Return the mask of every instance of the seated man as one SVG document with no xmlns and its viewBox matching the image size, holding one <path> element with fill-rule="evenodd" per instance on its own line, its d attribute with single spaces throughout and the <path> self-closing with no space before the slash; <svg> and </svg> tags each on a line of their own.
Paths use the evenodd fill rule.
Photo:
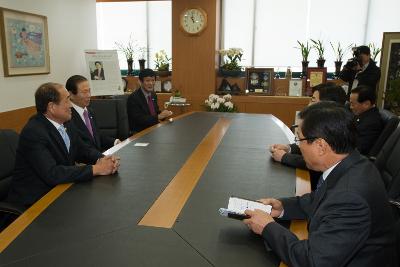
<svg viewBox="0 0 400 267">
<path fill-rule="evenodd" d="M 160 111 L 157 102 L 157 96 L 154 92 L 155 76 L 156 76 L 154 71 L 150 69 L 145 69 L 139 73 L 139 79 L 142 86 L 130 95 L 127 101 L 127 108 L 130 131 L 133 133 L 139 132 L 158 123 L 166 118 L 172 115 L 172 112 L 167 110 Z"/>
<path fill-rule="evenodd" d="M 297 145 L 295 144 L 275 144 L 270 147 L 271 156 L 274 160 L 290 167 L 306 169 L 306 165 L 304 160 Z M 321 84 L 313 88 L 313 95 L 309 104 L 310 105 L 322 101 L 332 101 L 344 106 L 347 97 L 345 92 L 342 87 L 336 85 L 331 83 Z"/>
<path fill-rule="evenodd" d="M 378 109 L 375 105 L 376 99 L 376 95 L 375 90 L 369 87 L 365 86 L 359 86 L 351 90 L 350 99 L 350 108 L 355 115 L 354 120 L 356 125 L 357 131 L 357 147 L 360 153 L 367 156 L 369 152 L 375 143 L 382 131 L 384 126 Z"/>
<path fill-rule="evenodd" d="M 53 83 L 45 83 L 38 88 L 35 94 L 35 99 L 37 114 L 30 119 L 21 132 L 16 155 L 15 168 L 9 194 L 7 200 L 12 203 L 29 206 L 38 200 L 58 184 L 87 181 L 98 175 L 110 175 L 117 171 L 120 161 L 114 156 L 103 157 L 101 153 L 82 142 L 75 128 L 68 122 L 71 118 L 71 105 L 68 92 L 61 84 Z M 77 166 L 74 162 L 86 163 L 92 165 Z"/>
<path fill-rule="evenodd" d="M 323 173 L 317 190 L 299 197 L 291 197 L 278 200 L 270 198 L 259 200 L 263 203 L 272 206 L 271 215 L 260 210 L 251 211 L 247 210 L 246 214 L 251 217 L 243 221 L 252 231 L 262 236 L 266 245 L 274 251 L 286 265 L 295 267 L 306 266 L 322 266 L 326 267 L 353 266 L 373 267 L 378 266 L 397 266 L 397 256 L 395 250 L 395 235 L 393 215 L 382 180 L 374 164 L 360 154 L 355 148 L 356 135 L 352 114 L 348 111 L 341 107 L 334 106 L 329 102 L 321 102 L 306 108 L 300 114 L 301 120 L 297 137 L 301 151 L 309 168 Z M 289 230 L 274 221 L 274 217 L 284 220 L 303 219 L 308 220 L 308 239 L 300 240 Z"/>
<path fill-rule="evenodd" d="M 75 127 L 76 127 L 81 138 L 84 142 L 92 147 L 100 151 L 104 151 L 120 142 L 120 140 L 101 134 L 97 127 L 95 117 L 93 111 L 88 108 L 90 102 L 91 94 L 88 80 L 84 77 L 79 75 L 74 75 L 69 78 L 66 83 L 66 88 L 70 94 L 70 99 L 72 103 L 72 116 L 71 121 Z"/>
</svg>

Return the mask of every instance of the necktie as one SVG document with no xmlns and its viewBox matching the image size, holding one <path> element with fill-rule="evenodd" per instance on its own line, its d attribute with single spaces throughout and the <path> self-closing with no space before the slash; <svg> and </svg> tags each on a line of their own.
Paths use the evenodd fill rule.
<svg viewBox="0 0 400 267">
<path fill-rule="evenodd" d="M 90 133 L 93 139 L 93 131 L 90 119 L 89 118 L 87 109 L 85 109 L 83 113 L 84 118 L 85 122 L 85 124 Z"/>
<path fill-rule="evenodd" d="M 153 101 L 151 97 L 151 95 L 148 95 L 147 97 L 149 109 L 150 110 L 150 114 L 153 116 L 156 115 L 156 114 Z"/>
<path fill-rule="evenodd" d="M 62 138 L 66 146 L 68 152 L 69 152 L 70 146 L 70 140 L 65 128 L 64 127 L 62 124 L 58 129 L 58 131 L 59 131 Z"/>
<path fill-rule="evenodd" d="M 323 176 L 321 175 L 317 184 L 316 191 L 321 187 L 324 182 Z"/>
</svg>

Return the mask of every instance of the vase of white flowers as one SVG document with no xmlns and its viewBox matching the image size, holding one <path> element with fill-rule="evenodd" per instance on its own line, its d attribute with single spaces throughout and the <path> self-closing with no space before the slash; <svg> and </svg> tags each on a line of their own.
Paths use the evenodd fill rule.
<svg viewBox="0 0 400 267">
<path fill-rule="evenodd" d="M 241 75 L 242 73 L 242 66 L 240 66 L 240 64 L 243 54 L 243 50 L 240 48 L 231 48 L 227 49 L 223 49 L 218 51 L 221 57 L 221 63 L 220 70 L 219 72 L 221 76 L 226 77 L 236 77 Z"/>
<path fill-rule="evenodd" d="M 237 111 L 237 107 L 233 104 L 232 100 L 232 96 L 229 94 L 225 95 L 221 97 L 217 95 L 213 94 L 210 94 L 208 98 L 208 99 L 205 100 L 205 106 L 207 110 L 207 111 L 216 112 L 235 112 Z"/>
<path fill-rule="evenodd" d="M 167 76 L 170 74 L 169 70 L 170 62 L 172 58 L 169 58 L 165 50 L 160 50 L 159 52 L 155 53 L 155 61 L 157 72 L 159 76 Z"/>
</svg>

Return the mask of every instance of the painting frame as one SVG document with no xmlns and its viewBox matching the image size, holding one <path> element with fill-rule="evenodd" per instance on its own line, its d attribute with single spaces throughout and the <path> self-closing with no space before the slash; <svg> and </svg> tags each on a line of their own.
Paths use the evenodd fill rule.
<svg viewBox="0 0 400 267">
<path fill-rule="evenodd" d="M 327 81 L 327 68 L 325 67 L 319 68 L 321 67 L 310 67 L 308 68 L 307 69 L 307 78 L 308 86 L 312 88 L 313 87 L 319 84 L 326 83 Z"/>
<path fill-rule="evenodd" d="M 35 75 L 50 74 L 50 65 L 49 46 L 47 17 L 41 15 L 15 10 L 0 7 L 0 33 L 3 61 L 4 77 L 17 76 Z"/>
<path fill-rule="evenodd" d="M 379 86 L 377 96 L 377 106 L 383 108 L 385 104 L 385 98 L 387 89 L 390 81 L 395 79 L 397 76 L 400 80 L 400 32 L 384 32 L 383 34 L 381 55 L 380 62 L 381 74 L 381 78 L 379 82 Z M 397 57 L 397 61 L 398 67 L 394 66 L 396 60 L 392 58 L 395 56 Z M 393 71 L 397 73 L 396 77 L 392 77 L 391 76 Z M 397 56 L 393 51 L 397 48 Z"/>
<path fill-rule="evenodd" d="M 249 67 L 251 68 L 246 68 L 246 89 L 248 90 L 249 94 L 274 95 L 274 68 L 261 68 Z"/>
</svg>

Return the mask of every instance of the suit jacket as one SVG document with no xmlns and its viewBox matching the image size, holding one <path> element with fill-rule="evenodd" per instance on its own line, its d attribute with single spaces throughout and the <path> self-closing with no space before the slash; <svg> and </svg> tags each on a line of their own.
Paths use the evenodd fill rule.
<svg viewBox="0 0 400 267">
<path fill-rule="evenodd" d="M 356 127 L 357 131 L 357 147 L 361 154 L 368 155 L 369 152 L 382 132 L 384 125 L 380 114 L 378 108 L 374 107 L 366 111 L 359 115 L 354 117 Z"/>
<path fill-rule="evenodd" d="M 157 102 L 157 96 L 153 91 L 151 94 L 154 107 L 155 107 L 156 115 L 151 115 L 147 101 L 143 93 L 141 88 L 139 88 L 128 97 L 127 104 L 127 108 L 129 124 L 130 129 L 132 133 L 139 132 L 158 123 L 159 122 L 157 114 L 161 113 L 160 112 Z"/>
<path fill-rule="evenodd" d="M 364 85 L 368 86 L 373 89 L 376 89 L 378 83 L 380 78 L 381 74 L 380 68 L 376 66 L 376 64 L 371 58 L 368 66 L 363 72 L 359 72 L 357 75 L 358 85 Z M 356 72 L 346 68 L 344 68 L 340 74 L 339 77 L 344 81 L 349 83 L 349 88 L 348 95 L 350 95 L 352 86 L 355 78 L 356 78 Z"/>
<path fill-rule="evenodd" d="M 76 127 L 78 133 L 83 142 L 84 142 L 93 148 L 100 151 L 104 151 L 113 146 L 115 141 L 115 138 L 110 137 L 100 133 L 98 129 L 95 117 L 93 112 L 89 107 L 88 110 L 89 118 L 91 122 L 93 133 L 93 138 L 91 135 L 85 123 L 82 119 L 77 111 L 73 108 L 71 108 L 72 112 L 72 116 L 71 120 L 72 124 Z"/>
<path fill-rule="evenodd" d="M 284 215 L 282 219 L 308 219 L 309 238 L 301 241 L 287 229 L 275 222 L 268 224 L 264 229 L 262 235 L 265 241 L 284 262 L 291 266 L 322 266 L 326 267 L 355 266 L 359 267 L 388 266 L 397 266 L 397 256 L 395 250 L 395 242 L 394 219 L 381 178 L 375 166 L 355 150 L 339 163 L 328 176 L 320 188 L 314 192 L 298 197 L 287 198 L 281 200 L 284 207 Z"/>
<path fill-rule="evenodd" d="M 12 182 L 8 198 L 10 202 L 28 206 L 34 203 L 54 187 L 59 184 L 65 183 L 87 181 L 92 179 L 93 175 L 92 170 L 92 166 L 88 165 L 82 166 L 76 166 L 75 162 L 90 164 L 94 164 L 103 155 L 98 151 L 91 148 L 82 141 L 75 129 L 70 123 L 64 123 L 70 140 L 70 150 L 68 151 L 60 134 L 51 122 L 43 114 L 37 114 L 30 119 L 21 132 L 18 146 L 16 154 L 16 159 Z"/>
<path fill-rule="evenodd" d="M 299 148 L 298 145 L 294 144 L 290 144 L 290 153 L 285 153 L 282 158 L 281 163 L 287 166 L 295 168 L 299 168 L 303 169 L 308 170 L 306 164 Z"/>
</svg>

